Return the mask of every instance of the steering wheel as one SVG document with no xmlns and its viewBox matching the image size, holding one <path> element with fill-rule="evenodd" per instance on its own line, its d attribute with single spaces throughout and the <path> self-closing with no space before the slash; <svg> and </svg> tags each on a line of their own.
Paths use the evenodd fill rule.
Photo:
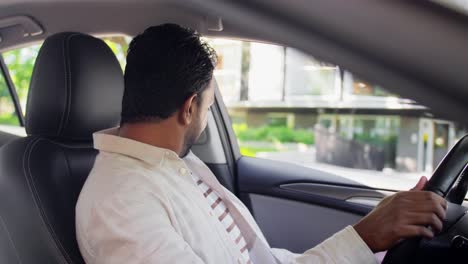
<svg viewBox="0 0 468 264">
<path fill-rule="evenodd" d="M 468 219 L 467 208 L 462 205 L 468 190 L 468 135 L 464 135 L 447 154 L 439 164 L 425 188 L 425 190 L 433 192 L 445 198 L 448 204 L 446 218 L 444 221 L 442 231 L 429 240 L 422 238 L 414 238 L 404 240 L 389 250 L 381 264 L 406 263 L 442 263 L 441 261 L 447 262 L 448 259 L 453 259 L 455 254 L 462 252 L 468 257 Z"/>
</svg>

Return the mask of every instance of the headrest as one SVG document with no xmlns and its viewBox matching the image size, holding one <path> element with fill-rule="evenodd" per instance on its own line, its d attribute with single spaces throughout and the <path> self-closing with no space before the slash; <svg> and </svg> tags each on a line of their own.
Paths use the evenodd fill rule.
<svg viewBox="0 0 468 264">
<path fill-rule="evenodd" d="M 92 132 L 119 125 L 124 84 L 122 70 L 115 56 L 109 47 L 101 40 L 85 34 L 68 32 L 53 35 L 46 39 L 42 46 L 35 64 L 27 101 L 26 124 L 26 131 L 28 135 L 53 137 L 57 138 L 75 140 L 92 140 Z"/>
</svg>

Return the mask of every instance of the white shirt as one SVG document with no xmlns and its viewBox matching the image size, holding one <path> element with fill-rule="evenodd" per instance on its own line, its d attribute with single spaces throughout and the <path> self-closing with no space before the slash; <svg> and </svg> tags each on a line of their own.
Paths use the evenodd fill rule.
<svg viewBox="0 0 468 264">
<path fill-rule="evenodd" d="M 222 186 L 204 163 L 191 153 L 181 160 L 175 152 L 117 136 L 118 129 L 114 128 L 94 134 L 94 145 L 100 152 L 80 194 L 76 208 L 76 232 L 81 253 L 88 264 L 97 263 L 205 263 L 209 264 L 230 263 L 237 263 L 241 253 L 226 232 L 220 221 L 211 215 L 211 208 L 188 172 L 193 171 L 221 197 L 243 235 L 246 241 L 252 262 L 256 264 L 271 263 L 342 263 L 357 264 L 378 263 L 371 251 L 350 225 L 315 247 L 301 254 L 295 254 L 283 249 L 271 249 L 251 214 L 238 198 Z"/>
<path fill-rule="evenodd" d="M 193 180 L 197 185 L 199 189 L 203 194 L 211 208 L 213 213 L 212 216 L 217 218 L 221 222 L 230 238 L 234 241 L 238 249 L 241 253 L 241 258 L 238 260 L 239 264 L 252 264 L 251 262 L 247 244 L 244 237 L 237 224 L 226 205 L 217 192 L 210 187 L 197 175 L 191 172 L 190 172 Z"/>
</svg>

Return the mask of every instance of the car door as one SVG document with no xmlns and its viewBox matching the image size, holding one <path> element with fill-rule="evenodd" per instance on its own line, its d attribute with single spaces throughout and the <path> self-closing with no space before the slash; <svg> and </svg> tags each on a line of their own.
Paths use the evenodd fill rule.
<svg viewBox="0 0 468 264">
<path fill-rule="evenodd" d="M 210 39 L 210 44 L 217 50 L 219 61 L 215 73 L 219 88 L 214 114 L 225 149 L 233 155 L 227 157 L 227 161 L 232 160 L 231 171 L 215 172 L 219 178 L 228 179 L 231 172 L 233 185 L 232 189 L 249 208 L 272 247 L 284 248 L 299 253 L 316 245 L 348 225 L 353 225 L 376 206 L 381 199 L 400 190 L 408 190 L 415 184 L 421 175 L 429 175 L 441 158 L 440 152 L 448 150 L 466 131 L 466 126 L 452 121 L 427 117 L 433 114 L 430 109 L 408 98 L 404 98 L 339 66 L 320 61 L 293 48 L 259 42 L 224 39 Z"/>
</svg>

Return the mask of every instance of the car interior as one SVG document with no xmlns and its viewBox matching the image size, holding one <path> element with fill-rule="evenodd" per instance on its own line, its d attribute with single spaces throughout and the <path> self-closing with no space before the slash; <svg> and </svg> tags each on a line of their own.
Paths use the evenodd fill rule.
<svg viewBox="0 0 468 264">
<path fill-rule="evenodd" d="M 465 13 L 444 7 L 437 3 L 418 1 L 348 1 L 345 8 L 341 1 L 298 1 L 293 5 L 277 0 L 234 1 L 198 0 L 185 1 L 141 0 L 137 1 L 109 0 L 99 2 L 70 0 L 7 0 L 0 3 L 0 53 L 43 41 L 34 65 L 24 116 L 20 114 L 20 126 L 0 128 L 0 263 L 83 263 L 75 237 L 75 205 L 82 186 L 92 166 L 97 153 L 92 144 L 92 132 L 119 125 L 121 102 L 124 87 L 122 68 L 113 52 L 100 37 L 117 34 L 135 36 L 149 26 L 171 22 L 194 28 L 206 37 L 218 37 L 284 45 L 344 67 L 371 80 L 393 88 L 392 92 L 411 98 L 430 108 L 435 118 L 451 120 L 466 124 L 468 75 L 464 73 L 468 66 L 468 56 L 464 49 L 468 44 L 468 18 Z M 372 210 L 381 199 L 399 190 L 377 179 L 357 178 L 291 163 L 242 155 L 227 107 L 217 87 L 216 100 L 209 113 L 208 126 L 192 149 L 209 167 L 224 186 L 238 196 L 251 211 L 271 246 L 287 249 L 299 253 L 313 247 L 341 229 L 356 222 Z M 428 189 L 441 195 L 453 203 L 443 234 L 434 243 L 412 239 L 387 255 L 387 263 L 398 263 L 412 254 L 419 257 L 438 247 L 452 248 L 468 239 L 468 218 L 465 214 L 468 153 L 468 139 L 465 135 L 434 170 Z M 22 110 L 2 57 L 0 65 L 17 113 Z M 465 191 L 461 198 L 454 193 Z"/>
</svg>

